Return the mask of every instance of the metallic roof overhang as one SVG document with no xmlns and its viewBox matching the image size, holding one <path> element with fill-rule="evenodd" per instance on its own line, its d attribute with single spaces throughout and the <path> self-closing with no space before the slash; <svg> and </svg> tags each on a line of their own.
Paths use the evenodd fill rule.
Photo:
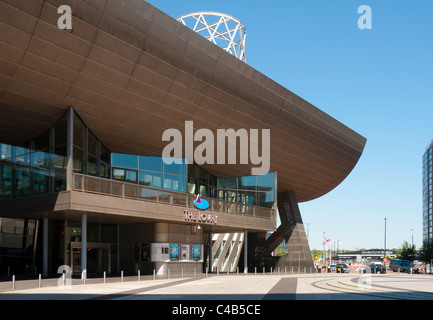
<svg viewBox="0 0 433 320">
<path fill-rule="evenodd" d="M 362 153 L 366 139 L 261 73 L 227 53 L 143 0 L 34 0 L 30 1 L 0 0 L 0 143 L 18 143 L 30 140 L 51 126 L 72 105 L 100 140 L 114 152 L 160 156 L 167 143 L 161 140 L 162 134 L 167 128 L 176 128 L 183 131 L 185 121 L 194 121 L 194 129 L 207 128 L 214 132 L 220 128 L 271 129 L 270 170 L 278 172 L 278 191 L 294 190 L 300 202 L 314 199 L 325 194 L 341 183 L 354 167 Z M 204 165 L 206 169 L 218 176 L 238 176 L 251 174 L 251 165 Z M 73 29 L 69 31 L 57 28 L 57 21 L 61 15 L 56 12 L 60 5 L 70 5 L 73 15 Z"/>
</svg>

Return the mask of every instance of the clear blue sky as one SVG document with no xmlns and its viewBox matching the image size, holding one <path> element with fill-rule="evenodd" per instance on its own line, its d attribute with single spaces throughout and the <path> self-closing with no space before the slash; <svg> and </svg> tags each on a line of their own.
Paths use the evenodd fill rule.
<svg viewBox="0 0 433 320">
<path fill-rule="evenodd" d="M 323 231 L 333 242 L 339 240 L 339 249 L 372 248 L 384 248 L 384 217 L 387 217 L 387 248 L 398 248 L 405 241 L 411 242 L 411 228 L 413 228 L 415 244 L 420 247 L 422 240 L 422 156 L 428 143 L 433 137 L 433 1 L 419 0 L 408 1 L 396 0 L 277 0 L 266 1 L 250 0 L 222 0 L 216 1 L 200 0 L 151 0 L 150 3 L 175 18 L 187 13 L 198 11 L 218 11 L 232 15 L 242 21 L 247 29 L 246 55 L 248 64 L 367 138 L 367 144 L 363 154 L 354 170 L 341 185 L 323 197 L 300 205 L 301 212 L 305 226 L 310 221 L 309 232 L 310 248 L 322 249 Z M 360 16 L 357 12 L 360 5 L 369 5 L 372 10 L 372 30 L 359 30 L 357 23 Z"/>
</svg>

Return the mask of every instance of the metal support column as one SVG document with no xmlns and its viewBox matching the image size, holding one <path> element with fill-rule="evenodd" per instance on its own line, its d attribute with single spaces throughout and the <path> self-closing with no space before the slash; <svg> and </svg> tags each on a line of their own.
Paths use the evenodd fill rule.
<svg viewBox="0 0 433 320">
<path fill-rule="evenodd" d="M 248 232 L 246 229 L 244 232 L 244 273 L 248 273 Z"/>
<path fill-rule="evenodd" d="M 212 234 L 213 233 L 209 232 L 209 247 L 208 254 L 209 260 L 209 264 L 208 268 L 209 266 L 208 272 L 211 273 L 212 271 L 212 256 L 213 258 L 212 249 Z"/>
<path fill-rule="evenodd" d="M 66 190 L 69 191 L 73 189 L 73 183 L 72 178 L 73 180 L 73 131 L 74 115 L 74 111 L 72 107 L 69 107 L 68 111 L 67 122 L 67 156 L 66 179 Z"/>
<path fill-rule="evenodd" d="M 81 236 L 81 273 L 81 278 L 83 279 L 87 278 L 87 215 L 83 213 L 82 217 Z"/>
<path fill-rule="evenodd" d="M 43 258 L 42 265 L 43 263 L 42 275 L 45 277 L 49 276 L 48 275 L 48 223 L 48 218 L 43 218 Z"/>
</svg>

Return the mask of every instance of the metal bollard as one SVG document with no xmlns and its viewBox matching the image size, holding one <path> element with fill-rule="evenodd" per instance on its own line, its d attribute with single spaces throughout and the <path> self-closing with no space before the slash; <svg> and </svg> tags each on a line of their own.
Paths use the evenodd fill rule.
<svg viewBox="0 0 433 320">
<path fill-rule="evenodd" d="M 15 290 L 15 275 L 12 275 L 12 289 Z"/>
<path fill-rule="evenodd" d="M 140 281 L 140 270 L 138 270 L 138 281 Z"/>
<path fill-rule="evenodd" d="M 122 283 L 124 279 L 123 274 L 123 269 L 121 272 L 121 281 Z"/>
<path fill-rule="evenodd" d="M 156 272 L 154 268 L 153 271 L 153 279 L 156 280 Z"/>
<path fill-rule="evenodd" d="M 41 274 L 39 274 L 38 277 L 38 286 L 40 289 L 41 285 Z"/>
</svg>

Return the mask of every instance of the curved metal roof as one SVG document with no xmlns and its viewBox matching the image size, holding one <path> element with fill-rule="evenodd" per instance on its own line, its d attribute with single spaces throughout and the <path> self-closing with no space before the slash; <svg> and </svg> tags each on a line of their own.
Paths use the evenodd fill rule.
<svg viewBox="0 0 433 320">
<path fill-rule="evenodd" d="M 48 128 L 72 105 L 100 140 L 114 152 L 154 155 L 160 155 L 166 143 L 161 140 L 162 134 L 167 128 L 176 128 L 183 131 L 185 121 L 193 120 L 195 129 L 208 128 L 214 132 L 219 128 L 240 128 L 271 129 L 271 171 L 278 171 L 278 191 L 294 190 L 299 201 L 307 201 L 325 194 L 337 186 L 353 169 L 363 150 L 366 139 L 264 75 L 213 44 L 143 0 L 94 0 L 90 1 L 66 0 L 38 0 L 26 1 L 0 0 L 0 142 L 17 143 L 30 140 Z M 251 174 L 250 165 L 209 165 L 205 168 L 217 176 L 241 176 Z M 58 7 L 65 4 L 71 6 L 74 18 L 72 31 L 57 28 Z"/>
</svg>

